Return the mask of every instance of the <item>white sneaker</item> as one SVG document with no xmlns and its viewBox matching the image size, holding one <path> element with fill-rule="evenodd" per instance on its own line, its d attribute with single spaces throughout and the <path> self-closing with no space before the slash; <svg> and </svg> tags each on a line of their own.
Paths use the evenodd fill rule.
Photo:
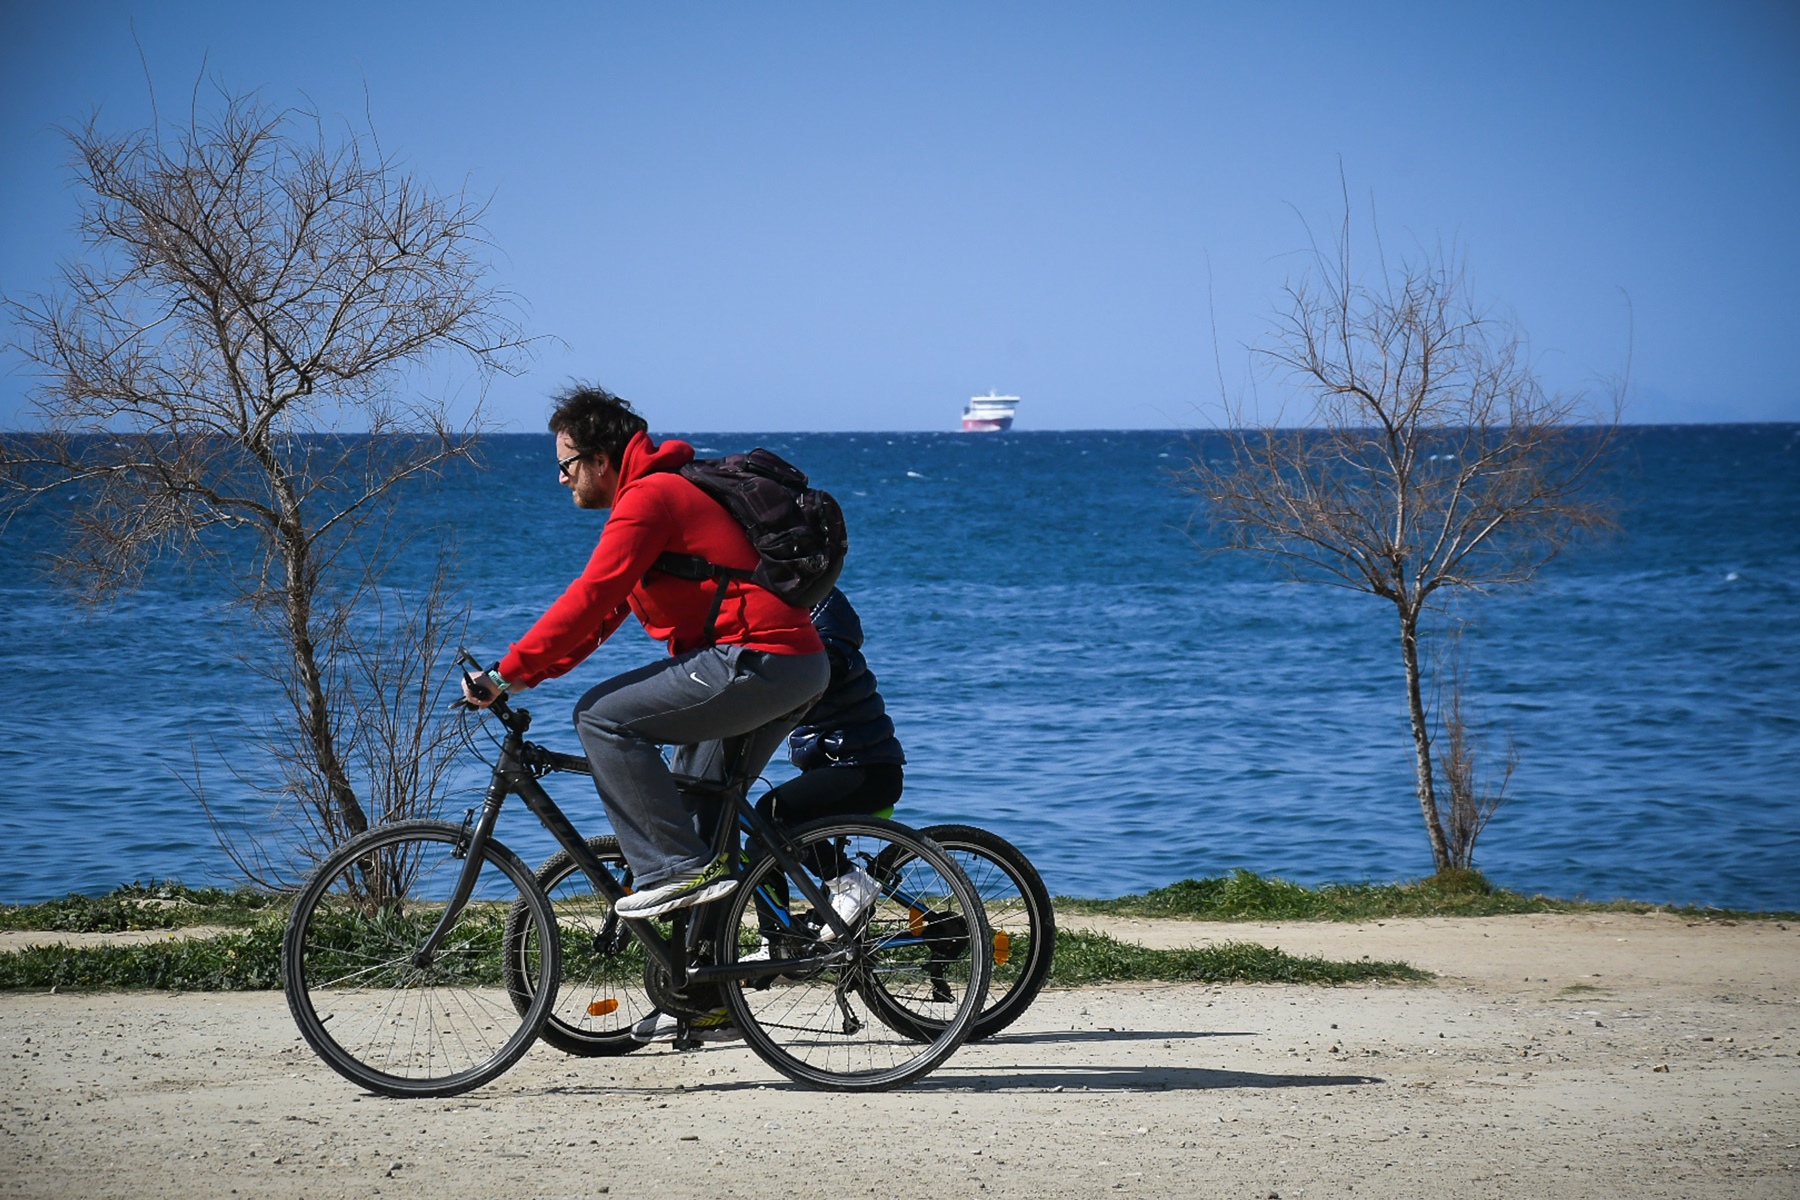
<svg viewBox="0 0 1800 1200">
<path fill-rule="evenodd" d="M 860 867 L 852 867 L 849 871 L 824 883 L 824 890 L 831 899 L 832 908 L 845 924 L 854 927 L 857 921 L 874 903 L 881 893 L 877 882 Z M 828 923 L 820 935 L 822 941 L 829 942 L 835 940 L 837 933 Z"/>
</svg>

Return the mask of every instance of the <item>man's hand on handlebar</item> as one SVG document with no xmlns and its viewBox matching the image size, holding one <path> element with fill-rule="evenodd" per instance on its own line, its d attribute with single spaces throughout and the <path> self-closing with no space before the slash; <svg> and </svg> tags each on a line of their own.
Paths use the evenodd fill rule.
<svg viewBox="0 0 1800 1200">
<path fill-rule="evenodd" d="M 466 667 L 461 677 L 463 695 L 460 704 L 465 707 L 475 709 L 487 709 L 504 697 L 508 688 L 498 679 L 497 672 L 482 669 L 474 657 L 465 650 L 458 655 L 458 662 Z"/>
<path fill-rule="evenodd" d="M 466 707 L 477 709 L 489 708 L 502 693 L 483 675 L 473 676 L 465 671 L 462 675 L 463 702 Z"/>
</svg>

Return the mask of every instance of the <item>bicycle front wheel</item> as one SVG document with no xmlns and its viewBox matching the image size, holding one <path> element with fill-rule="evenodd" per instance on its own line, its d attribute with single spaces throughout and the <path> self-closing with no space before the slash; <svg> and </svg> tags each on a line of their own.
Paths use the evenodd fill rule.
<svg viewBox="0 0 1800 1200">
<path fill-rule="evenodd" d="M 935 1069 L 959 1046 L 982 1009 L 991 970 L 991 947 L 978 894 L 958 864 L 940 847 L 895 821 L 860 818 L 824 818 L 791 832 L 800 862 L 821 874 L 840 875 L 853 868 L 869 873 L 878 888 L 871 903 L 856 917 L 848 944 L 823 940 L 823 923 L 768 855 L 756 857 L 724 906 L 717 956 L 722 963 L 735 963 L 762 938 L 768 941 L 771 960 L 806 960 L 839 949 L 841 962 L 723 987 L 733 1018 L 753 1050 L 778 1072 L 810 1086 L 836 1090 L 877 1091 L 904 1085 Z M 882 1013 L 902 1002 L 907 1012 L 928 1011 L 939 1023 L 930 1037 L 918 1040 L 894 1028 Z"/>
<path fill-rule="evenodd" d="M 646 953 L 566 850 L 560 850 L 539 867 L 535 879 L 550 899 L 560 940 L 561 979 L 540 1036 L 543 1041 L 568 1054 L 586 1057 L 620 1055 L 643 1047 L 631 1035 L 632 1025 L 655 1010 L 644 988 Z M 534 1000 L 539 987 L 535 971 L 541 959 L 529 909 L 522 901 L 509 919 L 507 944 L 516 951 L 507 961 L 509 991 L 522 1015 Z M 626 891 L 631 889 L 632 875 L 615 836 L 603 835 L 588 839 L 587 846 Z"/>
<path fill-rule="evenodd" d="M 420 950 L 438 924 L 467 861 L 468 832 L 457 825 L 418 820 L 375 829 L 347 843 L 323 862 L 297 895 L 282 944 L 285 998 L 305 1040 L 335 1071 L 369 1090 L 398 1098 L 453 1095 L 490 1082 L 526 1053 L 554 1000 L 560 960 L 551 906 L 523 863 L 497 841 L 486 846 L 470 898 L 429 961 L 421 961 Z M 507 963 L 529 953 L 532 977 L 552 981 L 517 1009 L 507 986 Z M 524 916 L 507 928 L 516 906 Z"/>
</svg>

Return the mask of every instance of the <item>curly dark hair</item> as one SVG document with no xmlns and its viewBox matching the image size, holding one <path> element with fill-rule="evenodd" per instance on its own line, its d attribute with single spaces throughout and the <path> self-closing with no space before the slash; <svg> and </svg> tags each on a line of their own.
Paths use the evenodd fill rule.
<svg viewBox="0 0 1800 1200">
<path fill-rule="evenodd" d="M 552 433 L 567 435 L 574 448 L 585 456 L 604 454 L 616 468 L 624 449 L 636 433 L 647 433 L 647 421 L 625 400 L 595 385 L 575 383 L 554 397 L 555 406 L 547 422 Z"/>
</svg>

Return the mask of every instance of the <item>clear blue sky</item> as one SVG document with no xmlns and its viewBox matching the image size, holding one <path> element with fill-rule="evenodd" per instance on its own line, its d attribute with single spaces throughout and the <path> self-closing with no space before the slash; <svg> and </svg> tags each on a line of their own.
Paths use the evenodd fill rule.
<svg viewBox="0 0 1800 1200">
<path fill-rule="evenodd" d="M 99 105 L 107 124 L 142 125 L 150 112 L 132 21 L 166 113 L 182 109 L 200 71 L 359 122 L 366 100 L 384 144 L 441 186 L 488 195 L 498 275 L 528 303 L 528 328 L 561 339 L 491 395 L 494 415 L 516 429 L 540 429 L 546 394 L 571 376 L 590 377 L 638 401 L 659 429 L 949 429 L 968 394 L 993 388 L 1022 394 L 1021 429 L 1193 425 L 1216 394 L 1208 289 L 1231 390 L 1306 237 L 1295 210 L 1321 229 L 1335 220 L 1341 162 L 1359 211 L 1373 202 L 1390 246 L 1455 238 L 1468 252 L 1478 296 L 1523 323 L 1549 383 L 1573 388 L 1623 367 L 1635 308 L 1632 421 L 1800 420 L 1800 7 L 1793 3 L 1319 4 L 784 4 L 205 3 L 0 0 L 0 289 L 13 296 L 43 287 L 73 242 L 74 199 L 55 126 Z M 25 384 L 0 377 L 0 426 L 12 424 Z"/>
</svg>

